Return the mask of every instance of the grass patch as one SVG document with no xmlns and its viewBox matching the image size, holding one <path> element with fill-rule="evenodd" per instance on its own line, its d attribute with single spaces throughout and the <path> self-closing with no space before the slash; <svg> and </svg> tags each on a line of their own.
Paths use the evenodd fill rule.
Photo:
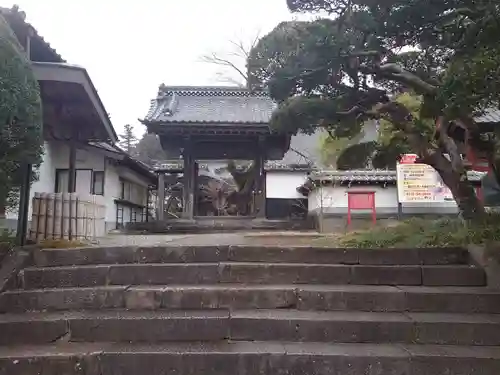
<svg viewBox="0 0 500 375">
<path fill-rule="evenodd" d="M 339 237 L 337 241 L 338 246 L 346 247 L 367 248 L 406 247 L 444 247 L 465 246 L 471 244 L 482 244 L 494 241 L 500 241 L 500 215 L 496 213 L 486 215 L 484 219 L 476 223 L 466 223 L 458 218 L 442 218 L 434 220 L 415 218 L 403 221 L 395 226 L 382 228 L 376 227 L 370 230 L 353 232 Z"/>
<path fill-rule="evenodd" d="M 48 249 L 60 249 L 73 248 L 84 247 L 88 245 L 84 243 L 79 241 L 72 241 L 65 239 L 47 239 L 40 241 L 39 245 L 43 248 Z"/>
<path fill-rule="evenodd" d="M 262 246 L 314 246 L 323 247 L 334 246 L 335 242 L 334 236 L 330 235 L 324 235 L 316 233 L 307 233 L 291 234 L 284 233 L 280 234 L 255 234 L 245 235 L 243 239 L 245 245 Z"/>
</svg>

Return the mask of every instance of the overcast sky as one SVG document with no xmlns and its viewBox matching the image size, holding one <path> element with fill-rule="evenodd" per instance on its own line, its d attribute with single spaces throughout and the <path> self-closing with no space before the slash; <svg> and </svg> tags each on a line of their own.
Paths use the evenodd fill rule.
<svg viewBox="0 0 500 375">
<path fill-rule="evenodd" d="M 149 107 L 149 102 L 156 94 L 159 84 L 174 85 L 216 85 L 218 68 L 199 61 L 202 55 L 213 51 L 218 52 L 230 51 L 230 40 L 252 40 L 258 33 L 265 34 L 281 21 L 292 18 L 286 7 L 286 0 L 130 0 L 126 1 L 108 0 L 19 0 L 11 2 L 0 1 L 1 6 L 10 7 L 16 3 L 27 15 L 27 19 L 61 56 L 69 62 L 85 67 L 97 89 L 117 132 L 121 133 L 124 125 L 128 123 L 136 126 L 136 133 L 141 134 L 145 131 L 136 119 L 144 117 Z"/>
</svg>

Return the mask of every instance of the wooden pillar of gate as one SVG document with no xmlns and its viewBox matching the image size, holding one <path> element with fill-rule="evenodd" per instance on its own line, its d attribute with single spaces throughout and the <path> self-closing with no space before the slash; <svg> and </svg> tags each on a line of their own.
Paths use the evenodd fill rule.
<svg viewBox="0 0 500 375">
<path fill-rule="evenodd" d="M 182 218 L 190 220 L 194 218 L 195 190 L 196 174 L 196 168 L 194 154 L 192 144 L 188 139 L 184 148 L 183 155 L 183 207 Z"/>
</svg>

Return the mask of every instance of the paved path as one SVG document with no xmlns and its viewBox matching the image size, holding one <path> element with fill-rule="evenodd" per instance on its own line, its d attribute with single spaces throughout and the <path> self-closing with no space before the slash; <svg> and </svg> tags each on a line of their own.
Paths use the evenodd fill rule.
<svg viewBox="0 0 500 375">
<path fill-rule="evenodd" d="M 212 233 L 208 234 L 200 234 L 178 235 L 159 234 L 137 235 L 115 234 L 107 236 L 99 241 L 99 245 L 106 246 L 120 246 L 137 245 L 150 246 L 166 244 L 193 245 L 231 245 L 245 242 L 244 233 Z"/>
<path fill-rule="evenodd" d="M 266 244 L 297 244 L 303 242 L 309 242 L 312 236 L 316 237 L 320 235 L 314 231 L 314 233 L 294 232 L 289 231 L 285 232 L 254 232 L 230 232 L 216 233 L 194 234 L 139 234 L 135 235 L 119 234 L 111 234 L 99 241 L 99 245 L 104 246 L 135 246 L 139 245 L 146 246 L 150 246 L 167 244 L 190 245 L 230 245 L 259 243 L 266 242 Z M 269 236 L 273 237 L 270 240 Z"/>
</svg>

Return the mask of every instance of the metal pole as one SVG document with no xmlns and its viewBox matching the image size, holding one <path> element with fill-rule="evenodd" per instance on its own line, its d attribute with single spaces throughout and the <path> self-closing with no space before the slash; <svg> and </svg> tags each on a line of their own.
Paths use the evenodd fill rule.
<svg viewBox="0 0 500 375">
<path fill-rule="evenodd" d="M 21 172 L 23 178 L 20 191 L 19 208 L 17 227 L 16 239 L 16 243 L 20 246 L 24 246 L 26 243 L 26 239 L 28 223 L 29 201 L 30 193 L 30 189 L 32 170 L 32 164 L 25 164 L 20 167 L 22 168 Z"/>
<path fill-rule="evenodd" d="M 150 188 L 149 185 L 146 191 L 146 199 L 145 212 L 145 216 L 143 219 L 145 222 L 149 222 L 149 204 L 150 192 Z"/>
<path fill-rule="evenodd" d="M 403 206 L 401 200 L 400 202 L 401 198 L 399 192 L 399 184 L 400 182 L 403 183 L 403 181 L 400 181 L 399 177 L 400 175 L 400 166 L 398 163 L 396 170 L 396 185 L 397 205 L 397 216 L 398 220 L 401 220 L 403 216 Z"/>
<path fill-rule="evenodd" d="M 21 165 L 22 181 L 20 192 L 19 201 L 18 219 L 17 223 L 16 242 L 18 246 L 24 246 L 26 243 L 27 230 L 28 224 L 29 202 L 32 172 L 32 165 L 27 163 Z M 26 38 L 26 44 L 25 51 L 27 59 L 31 61 L 31 38 L 33 34 L 31 28 Z"/>
<path fill-rule="evenodd" d="M 75 132 L 73 132 L 72 138 L 70 141 L 69 158 L 68 181 L 68 193 L 75 193 L 76 191 L 76 155 L 77 151 L 76 142 L 74 138 L 75 134 Z"/>
<path fill-rule="evenodd" d="M 165 202 L 165 173 L 161 170 L 158 175 L 157 201 L 158 205 L 157 220 L 161 221 L 164 220 Z"/>
</svg>

